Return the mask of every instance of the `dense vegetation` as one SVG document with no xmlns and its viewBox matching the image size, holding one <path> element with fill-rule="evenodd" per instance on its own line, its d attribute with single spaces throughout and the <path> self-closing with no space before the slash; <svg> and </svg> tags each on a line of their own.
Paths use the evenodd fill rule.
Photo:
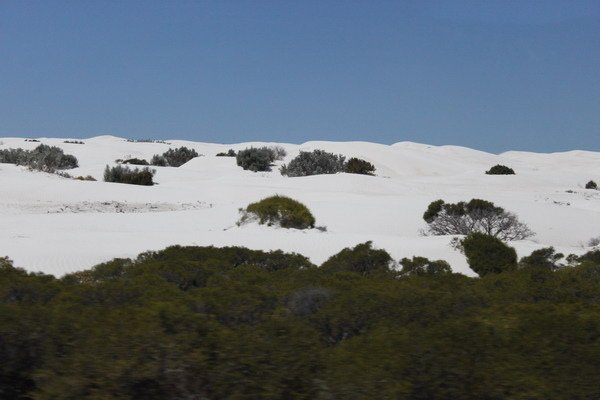
<svg viewBox="0 0 600 400">
<path fill-rule="evenodd" d="M 350 158 L 347 162 L 344 156 L 331 153 L 318 149 L 311 152 L 301 151 L 300 154 L 293 159 L 287 164 L 282 165 L 280 169 L 281 174 L 286 176 L 295 177 L 325 174 L 334 174 L 342 172 L 369 175 L 374 175 L 375 169 L 374 165 L 364 160 L 354 157 Z"/>
<path fill-rule="evenodd" d="M 65 152 L 58 147 L 41 144 L 32 150 L 25 150 L 20 148 L 16 149 L 6 149 L 0 150 L 0 163 L 8 163 L 27 166 L 32 169 L 51 173 L 59 170 L 70 169 L 78 167 L 78 162 L 75 156 L 63 153 Z"/>
<path fill-rule="evenodd" d="M 600 254 L 581 258 L 577 266 L 555 270 L 535 265 L 473 279 L 446 271 L 425 274 L 422 260 L 411 260 L 413 273 L 402 275 L 390 269 L 390 256 L 365 244 L 344 250 L 318 269 L 301 255 L 247 250 L 243 248 L 173 247 L 160 252 L 142 254 L 135 260 L 117 259 L 59 279 L 14 268 L 8 260 L 0 259 L 0 398 L 5 399 L 405 399 L 533 399 L 600 399 L 600 387 L 597 383 L 600 360 L 600 262 Z"/>
<path fill-rule="evenodd" d="M 487 171 L 485 173 L 489 175 L 514 175 L 515 171 L 511 168 L 504 165 L 499 164 L 492 167 Z"/>
<path fill-rule="evenodd" d="M 250 204 L 244 209 L 239 210 L 242 215 L 238 224 L 242 224 L 256 220 L 261 224 L 276 225 L 286 228 L 305 229 L 314 227 L 315 223 L 315 218 L 307 207 L 303 204 L 291 198 L 284 196 L 275 195 Z"/>
<path fill-rule="evenodd" d="M 423 218 L 428 225 L 427 229 L 422 233 L 432 235 L 467 235 L 477 232 L 496 237 L 502 240 L 520 240 L 533 236 L 533 232 L 524 223 L 520 222 L 515 214 L 509 212 L 489 201 L 478 199 L 473 199 L 468 202 L 446 203 L 442 199 L 431 202 L 424 213 Z"/>
<path fill-rule="evenodd" d="M 175 149 L 171 148 L 169 149 L 161 155 L 155 154 L 151 159 L 150 164 L 154 166 L 159 166 L 164 167 L 168 166 L 173 167 L 179 167 L 194 158 L 200 156 L 195 149 L 191 149 L 183 146 Z"/>
<path fill-rule="evenodd" d="M 110 182 L 121 183 L 150 186 L 154 184 L 153 179 L 155 172 L 147 167 L 140 169 L 137 168 L 133 169 L 119 165 L 111 168 L 107 165 L 104 172 L 104 182 Z"/>
</svg>

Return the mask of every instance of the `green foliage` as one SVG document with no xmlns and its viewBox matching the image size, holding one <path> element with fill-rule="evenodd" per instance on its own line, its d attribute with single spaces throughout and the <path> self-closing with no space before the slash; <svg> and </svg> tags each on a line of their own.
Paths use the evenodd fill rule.
<svg viewBox="0 0 600 400">
<path fill-rule="evenodd" d="M 444 260 L 437 260 L 431 261 L 428 259 L 423 257 L 413 256 L 412 259 L 404 258 L 399 262 L 403 267 L 399 274 L 403 275 L 407 275 L 430 276 L 448 274 L 452 273 L 451 266 Z"/>
<path fill-rule="evenodd" d="M 522 258 L 519 263 L 522 268 L 534 267 L 538 267 L 545 268 L 552 270 L 556 270 L 562 266 L 559 261 L 564 258 L 564 254 L 560 253 L 556 253 L 554 247 L 547 247 L 549 248 L 544 248 L 533 251 L 530 255 Z"/>
<path fill-rule="evenodd" d="M 368 175 L 374 175 L 375 169 L 374 165 L 370 163 L 365 160 L 354 157 L 352 157 L 345 163 L 344 168 L 344 172 L 349 173 Z"/>
<path fill-rule="evenodd" d="M 215 155 L 218 157 L 236 157 L 236 152 L 232 149 L 230 149 L 226 152 L 220 152 Z"/>
<path fill-rule="evenodd" d="M 161 155 L 155 154 L 152 158 L 150 162 L 151 165 L 165 167 L 163 166 L 178 167 L 186 163 L 190 160 L 194 158 L 199 156 L 195 149 L 191 149 L 184 146 L 175 149 L 171 148 Z"/>
<path fill-rule="evenodd" d="M 598 187 L 595 181 L 591 180 L 585 185 L 586 190 L 587 189 L 591 189 L 596 190 L 598 189 Z"/>
<path fill-rule="evenodd" d="M 499 239 L 493 236 L 476 232 L 470 234 L 461 241 L 461 245 L 468 262 L 469 267 L 481 277 L 491 273 L 499 273 L 516 269 L 517 265 L 517 255 L 515 249 L 508 246 Z"/>
<path fill-rule="evenodd" d="M 278 252 L 262 252 L 236 247 L 173 247 L 161 251 L 144 253 L 134 260 L 118 259 L 57 279 L 15 268 L 7 258 L 0 258 L 0 396 L 4 399 L 326 399 L 597 399 L 600 395 L 596 377 L 600 366 L 600 305 L 600 264 L 587 260 L 576 266 L 553 271 L 547 268 L 525 268 L 473 279 L 457 274 L 419 275 L 405 278 L 392 273 L 349 273 L 354 267 L 316 268 L 301 255 Z M 385 258 L 365 244 L 356 247 L 370 251 L 350 252 L 347 263 L 358 260 L 385 271 Z M 409 261 L 422 266 L 422 259 L 414 258 Z"/>
<path fill-rule="evenodd" d="M 291 198 L 284 196 L 275 195 L 254 203 L 249 204 L 245 209 L 240 210 L 242 214 L 239 224 L 242 224 L 252 220 L 257 219 L 260 224 L 274 225 L 278 225 L 284 228 L 306 229 L 314 227 L 315 219 L 309 209 L 303 204 Z"/>
<path fill-rule="evenodd" d="M 373 249 L 371 240 L 357 245 L 353 248 L 345 248 L 338 253 L 334 255 L 324 262 L 321 267 L 324 271 L 331 272 L 354 272 L 362 275 L 366 275 L 378 272 L 389 272 L 393 264 L 393 260 L 387 251 L 380 249 Z"/>
<path fill-rule="evenodd" d="M 72 169 L 78 167 L 78 161 L 74 155 L 64 154 L 63 150 L 57 147 L 41 144 L 32 150 L 24 150 L 20 148 L 16 149 L 6 149 L 0 150 L 0 162 L 28 166 L 30 169 L 53 173 L 57 170 Z"/>
<path fill-rule="evenodd" d="M 508 166 L 498 164 L 492 167 L 487 171 L 485 173 L 489 175 L 514 175 L 515 171 L 511 168 L 507 167 Z"/>
<path fill-rule="evenodd" d="M 236 158 L 237 165 L 242 167 L 245 170 L 249 170 L 254 172 L 265 171 L 271 171 L 271 166 L 276 158 L 276 154 L 274 150 L 268 147 L 256 148 L 253 147 L 238 151 Z"/>
<path fill-rule="evenodd" d="M 533 236 L 533 232 L 524 223 L 520 222 L 515 214 L 507 211 L 491 202 L 480 199 L 473 199 L 468 202 L 446 203 L 441 199 L 430 203 L 422 218 L 428 223 L 427 229 L 422 233 L 433 235 L 466 235 L 476 232 L 482 233 L 496 237 L 502 240 L 520 240 Z"/>
<path fill-rule="evenodd" d="M 141 165 L 145 166 L 150 165 L 147 160 L 135 158 L 130 158 L 132 159 L 129 159 L 122 161 L 122 164 Z"/>
<path fill-rule="evenodd" d="M 333 174 L 344 171 L 345 163 L 345 157 L 341 155 L 337 155 L 321 150 L 313 150 L 315 151 L 309 152 L 301 151 L 299 155 L 290 161 L 288 165 L 283 165 L 280 169 L 281 174 L 293 177 L 305 176 L 323 174 Z"/>
<path fill-rule="evenodd" d="M 153 179 L 155 172 L 147 167 L 140 169 L 136 168 L 132 169 L 118 165 L 112 168 L 107 165 L 104 172 L 104 182 L 112 182 L 130 184 L 150 186 L 154 184 Z"/>
</svg>

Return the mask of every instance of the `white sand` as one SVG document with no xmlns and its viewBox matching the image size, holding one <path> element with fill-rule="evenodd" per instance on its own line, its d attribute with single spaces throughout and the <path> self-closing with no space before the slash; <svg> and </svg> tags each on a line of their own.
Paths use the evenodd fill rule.
<svg viewBox="0 0 600 400">
<path fill-rule="evenodd" d="M 41 139 L 41 143 L 58 146 L 79 159 L 80 168 L 66 171 L 72 175 L 93 175 L 99 182 L 76 181 L 7 164 L 0 164 L 0 255 L 9 256 L 19 267 L 58 275 L 87 268 L 116 257 L 134 257 L 145 250 L 158 250 L 170 245 L 238 245 L 256 249 L 279 249 L 302 253 L 318 264 L 345 247 L 372 240 L 377 247 L 386 249 L 396 259 L 417 255 L 448 260 L 455 271 L 473 275 L 462 255 L 449 247 L 450 237 L 424 237 L 418 233 L 425 225 L 422 214 L 430 202 L 439 198 L 449 201 L 468 200 L 475 197 L 492 201 L 519 216 L 537 234 L 531 240 L 512 242 L 521 257 L 537 248 L 551 246 L 564 253 L 583 253 L 590 238 L 600 236 L 600 191 L 586 190 L 583 185 L 592 178 L 600 184 L 600 153 L 580 151 L 548 154 L 513 152 L 496 155 L 457 146 L 433 146 L 403 142 L 391 146 L 364 142 L 308 142 L 301 145 L 281 144 L 288 152 L 285 163 L 303 150 L 319 149 L 365 159 L 377 167 L 376 177 L 344 174 L 291 178 L 281 176 L 276 166 L 271 173 L 255 173 L 242 170 L 231 157 L 214 157 L 218 152 L 274 143 L 249 143 L 225 145 L 172 140 L 171 145 L 155 143 L 134 143 L 112 136 L 101 136 L 85 140 L 85 145 L 65 144 L 62 139 Z M 290 230 L 256 225 L 236 226 L 239 207 L 273 194 L 288 195 L 306 204 L 317 218 L 317 225 L 327 226 L 327 232 Z M 150 159 L 152 155 L 184 145 L 195 149 L 205 157 L 196 158 L 179 168 L 157 168 L 156 186 L 148 187 L 101 182 L 105 165 L 115 165 L 114 160 L 133 157 Z M 19 138 L 0 138 L 0 148 L 35 148 L 38 144 Z M 517 176 L 488 176 L 483 172 L 498 163 L 513 167 Z"/>
</svg>

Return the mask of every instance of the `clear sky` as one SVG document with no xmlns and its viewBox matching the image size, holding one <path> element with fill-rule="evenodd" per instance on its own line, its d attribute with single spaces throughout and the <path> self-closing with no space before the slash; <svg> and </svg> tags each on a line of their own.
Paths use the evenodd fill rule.
<svg viewBox="0 0 600 400">
<path fill-rule="evenodd" d="M 118 1 L 0 0 L 0 136 L 30 136 L 87 137 L 104 134 L 136 138 L 174 138 L 213 142 L 270 141 L 299 143 L 309 140 L 363 140 L 386 143 L 406 140 L 434 144 L 456 144 L 497 152 L 512 149 L 547 151 L 583 149 L 600 151 L 600 1 L 505 0 L 453 1 L 349 1 L 308 0 L 296 1 L 228 0 L 206 1 Z"/>
</svg>

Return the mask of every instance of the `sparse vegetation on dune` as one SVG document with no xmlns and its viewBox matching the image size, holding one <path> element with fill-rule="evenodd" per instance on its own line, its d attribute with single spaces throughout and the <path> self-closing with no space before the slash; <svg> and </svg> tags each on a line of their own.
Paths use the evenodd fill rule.
<svg viewBox="0 0 600 400">
<path fill-rule="evenodd" d="M 104 182 L 109 182 L 120 183 L 149 186 L 154 185 L 153 178 L 155 171 L 145 167 L 141 169 L 137 168 L 133 169 L 119 165 L 110 168 L 107 164 L 104 173 Z"/>
<path fill-rule="evenodd" d="M 13 148 L 0 150 L 0 162 L 26 166 L 34 170 L 53 173 L 58 170 L 72 169 L 78 167 L 78 162 L 75 156 L 69 154 L 65 154 L 63 150 L 57 147 L 41 144 L 32 150 L 26 150 L 19 148 L 15 149 Z"/>
<path fill-rule="evenodd" d="M 276 225 L 286 228 L 305 229 L 314 227 L 315 223 L 315 218 L 307 207 L 301 203 L 288 197 L 276 195 L 248 205 L 245 209 L 239 209 L 242 215 L 238 224 L 242 224 L 256 220 L 259 224 Z"/>
</svg>

